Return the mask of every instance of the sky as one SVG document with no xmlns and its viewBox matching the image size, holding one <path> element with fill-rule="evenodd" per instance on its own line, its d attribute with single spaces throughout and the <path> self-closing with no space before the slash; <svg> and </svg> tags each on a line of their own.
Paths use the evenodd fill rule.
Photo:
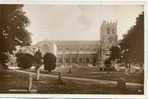
<svg viewBox="0 0 148 99">
<path fill-rule="evenodd" d="M 144 11 L 144 9 L 143 5 L 24 5 L 24 10 L 30 21 L 30 25 L 27 27 L 28 31 L 32 33 L 32 42 L 35 43 L 39 41 L 46 40 L 99 40 L 100 38 L 99 33 L 100 35 L 100 27 L 103 21 L 105 20 L 111 22 L 116 22 L 116 20 L 118 24 L 117 27 L 118 39 L 122 39 L 123 34 L 127 33 L 131 26 L 135 25 L 136 19 L 136 17 Z"/>
</svg>

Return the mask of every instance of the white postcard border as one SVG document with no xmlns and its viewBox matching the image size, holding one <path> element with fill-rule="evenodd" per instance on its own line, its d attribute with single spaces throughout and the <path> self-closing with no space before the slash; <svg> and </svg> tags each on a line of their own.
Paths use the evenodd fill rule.
<svg viewBox="0 0 148 99">
<path fill-rule="evenodd" d="M 144 11 L 145 29 L 145 61 L 144 72 L 145 70 L 144 77 L 144 95 L 114 95 L 94 94 L 0 94 L 0 98 L 25 98 L 23 97 L 30 98 L 36 98 L 34 97 L 43 98 L 59 99 L 66 98 L 99 98 L 105 98 L 103 99 L 110 98 L 118 98 L 123 99 L 127 98 L 138 99 L 148 99 L 148 72 L 147 67 L 148 63 L 147 59 L 148 60 L 148 28 L 147 29 L 148 22 L 147 24 L 148 19 L 148 15 L 147 11 L 148 7 L 148 2 L 145 0 L 139 0 L 135 1 L 127 0 L 103 0 L 105 1 L 101 0 L 0 0 L 0 4 L 81 4 L 88 5 L 86 4 L 93 5 L 113 5 L 111 4 L 117 5 L 122 4 L 134 5 L 138 4 L 139 5 L 144 5 Z"/>
</svg>

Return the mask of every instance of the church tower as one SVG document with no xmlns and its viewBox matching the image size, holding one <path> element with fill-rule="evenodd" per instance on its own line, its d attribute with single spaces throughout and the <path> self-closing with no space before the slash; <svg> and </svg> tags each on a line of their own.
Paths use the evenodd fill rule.
<svg viewBox="0 0 148 99">
<path fill-rule="evenodd" d="M 103 64 L 104 66 L 104 62 L 109 56 L 110 52 L 110 48 L 113 46 L 117 45 L 118 41 L 117 43 L 117 22 L 111 22 L 103 21 L 103 22 L 100 28 L 100 58 L 101 64 L 100 65 L 104 67 Z"/>
</svg>

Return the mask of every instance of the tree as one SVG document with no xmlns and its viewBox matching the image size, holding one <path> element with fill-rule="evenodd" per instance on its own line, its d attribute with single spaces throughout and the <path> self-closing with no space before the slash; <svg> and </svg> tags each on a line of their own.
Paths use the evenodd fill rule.
<svg viewBox="0 0 148 99">
<path fill-rule="evenodd" d="M 36 66 L 37 64 L 36 69 L 39 69 L 40 65 L 41 67 L 42 61 L 42 55 L 39 49 L 35 52 L 35 53 L 34 55 Z"/>
<path fill-rule="evenodd" d="M 16 54 L 18 67 L 22 67 L 20 68 L 25 69 L 32 67 L 30 66 L 33 66 L 34 62 L 34 56 L 28 53 L 18 53 Z"/>
<path fill-rule="evenodd" d="M 0 53 L 0 69 L 7 69 L 9 67 L 5 66 L 5 62 L 6 64 L 8 62 L 8 58 L 9 58 L 7 54 L 8 53 Z"/>
<path fill-rule="evenodd" d="M 120 47 L 116 46 L 112 46 L 110 49 L 110 60 L 113 61 L 117 60 L 117 62 L 119 62 L 121 58 L 121 52 Z"/>
<path fill-rule="evenodd" d="M 50 53 L 46 53 L 43 58 L 44 62 L 44 66 L 45 70 L 49 70 L 47 71 L 51 72 L 51 70 L 55 69 L 56 65 L 56 56 L 54 54 Z"/>
<path fill-rule="evenodd" d="M 144 14 L 143 12 L 140 16 L 139 14 L 139 18 L 138 16 L 136 20 L 136 25 L 135 25 L 132 27 L 131 28 L 125 36 L 124 34 L 124 36 L 120 43 L 121 49 L 123 53 L 124 51 L 123 57 L 127 58 L 124 60 L 128 60 L 126 62 L 129 64 L 136 64 L 143 65 L 144 63 Z"/>
<path fill-rule="evenodd" d="M 30 33 L 26 30 L 26 28 L 29 24 L 29 20 L 25 15 L 25 13 L 22 8 L 23 8 L 23 5 L 16 4 L 12 5 L 2 5 L 1 3 L 0 8 L 0 46 L 1 44 L 0 49 L 0 57 L 6 57 L 4 53 L 12 53 L 14 49 L 15 51 L 16 46 L 21 46 L 30 45 L 31 41 Z M 0 63 L 4 65 L 6 60 L 8 59 L 6 58 L 2 58 L 4 59 L 0 60 Z"/>
</svg>

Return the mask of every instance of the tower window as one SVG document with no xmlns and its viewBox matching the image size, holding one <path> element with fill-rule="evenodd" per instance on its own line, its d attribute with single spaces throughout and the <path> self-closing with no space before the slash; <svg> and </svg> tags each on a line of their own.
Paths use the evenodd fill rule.
<svg viewBox="0 0 148 99">
<path fill-rule="evenodd" d="M 111 29 L 107 28 L 107 34 L 109 34 L 110 30 Z"/>
</svg>

